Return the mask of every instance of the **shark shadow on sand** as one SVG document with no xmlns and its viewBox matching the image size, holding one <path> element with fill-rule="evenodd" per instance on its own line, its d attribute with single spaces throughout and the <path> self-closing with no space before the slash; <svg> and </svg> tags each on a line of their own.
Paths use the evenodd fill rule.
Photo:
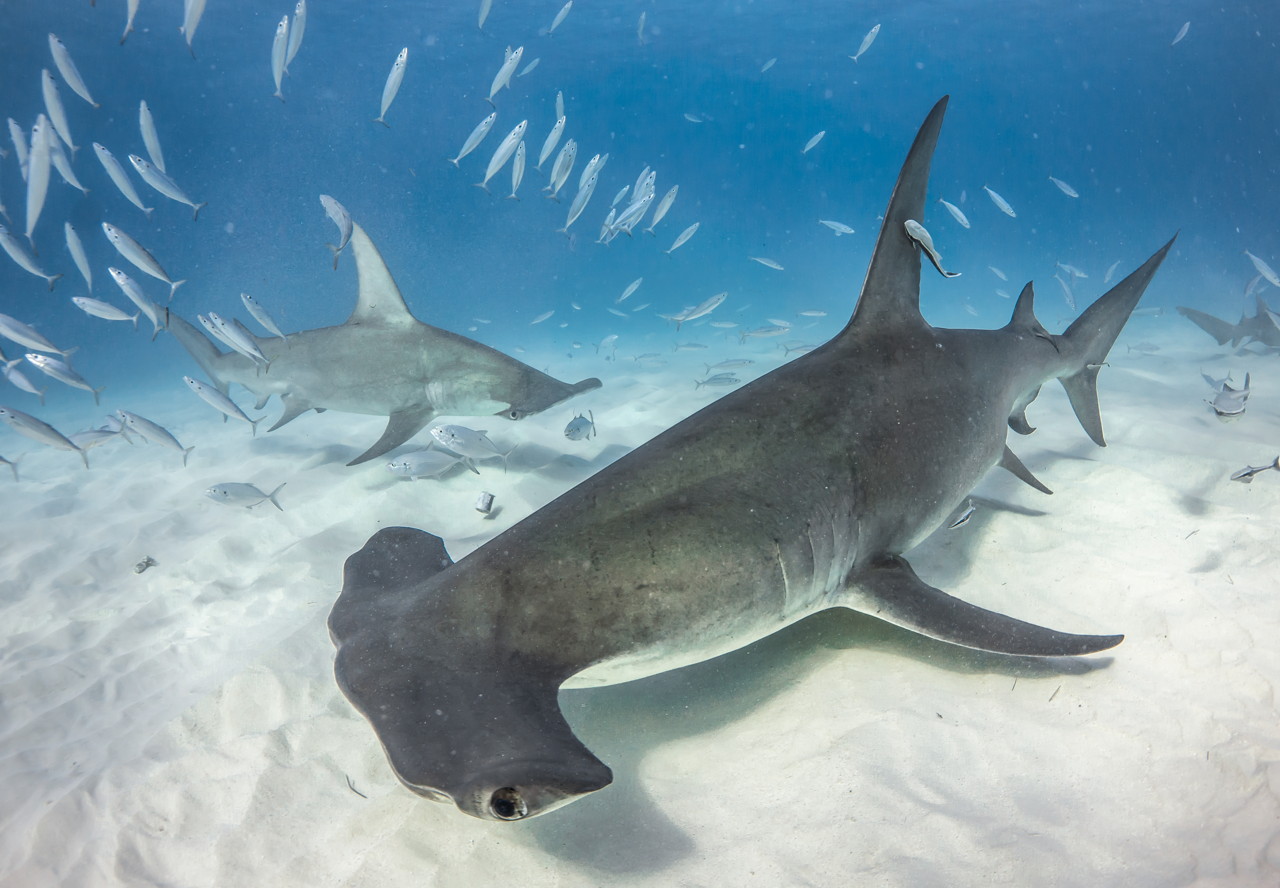
<svg viewBox="0 0 1280 888">
<path fill-rule="evenodd" d="M 613 773 L 573 734 L 558 705 L 557 690 L 622 682 L 705 660 L 749 644 L 817 611 L 843 606 L 945 642 L 998 653 L 1033 656 L 1081 655 L 1119 644 L 1120 635 L 1077 635 L 1047 629 L 965 603 L 920 580 L 902 556 L 948 517 L 989 469 L 998 465 L 1047 492 L 1006 446 L 1007 427 L 1029 434 L 1025 411 L 1045 381 L 1059 378 L 1088 437 L 1104 445 L 1095 384 L 1100 366 L 1173 241 L 1084 311 L 1061 336 L 1048 333 L 1034 317 L 1031 284 L 1022 291 L 1009 324 L 995 331 L 934 328 L 919 313 L 921 258 L 905 222 L 923 219 L 929 169 L 947 103 L 944 97 L 926 118 L 900 173 L 852 320 L 833 340 L 705 407 L 586 480 L 454 564 L 439 538 L 409 527 L 382 529 L 346 562 L 343 590 L 329 617 L 338 686 L 374 727 L 396 776 L 413 791 L 479 818 L 513 821 L 541 814 L 610 784 Z"/>
</svg>

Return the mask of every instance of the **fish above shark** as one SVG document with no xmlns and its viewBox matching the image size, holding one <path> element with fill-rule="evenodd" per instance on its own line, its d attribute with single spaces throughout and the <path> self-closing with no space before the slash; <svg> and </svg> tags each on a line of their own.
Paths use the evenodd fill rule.
<svg viewBox="0 0 1280 888">
<path fill-rule="evenodd" d="M 1233 348 L 1255 342 L 1272 349 L 1280 348 L 1280 316 L 1271 310 L 1261 296 L 1256 296 L 1256 309 L 1253 317 L 1242 314 L 1240 322 L 1234 324 L 1198 310 L 1187 307 L 1177 307 L 1178 312 L 1213 337 L 1219 345 L 1230 344 Z"/>
<path fill-rule="evenodd" d="M 342 325 L 296 332 L 287 338 L 251 337 L 268 361 L 265 371 L 243 354 L 223 351 L 202 332 L 172 311 L 168 327 L 223 394 L 236 382 L 257 396 L 256 410 L 262 408 L 272 394 L 279 396 L 284 409 L 272 432 L 309 410 L 334 410 L 359 414 L 388 416 L 387 428 L 376 442 L 347 465 L 355 465 L 378 457 L 405 443 L 438 416 L 497 416 L 516 421 L 602 385 L 595 377 L 572 384 L 558 380 L 481 343 L 419 321 L 410 312 L 380 253 L 361 226 L 353 224 L 350 242 L 357 268 L 358 292 L 355 311 Z"/>
<path fill-rule="evenodd" d="M 996 330 L 946 329 L 927 324 L 920 312 L 921 254 L 906 221 L 924 219 L 929 170 L 946 107 L 946 97 L 931 110 L 910 149 L 889 203 L 853 318 L 834 339 L 703 408 L 558 497 L 454 564 L 440 538 L 405 526 L 380 529 L 345 565 L 343 589 L 329 615 L 337 685 L 371 723 L 396 775 L 410 790 L 484 820 L 514 821 L 546 813 L 611 783 L 612 771 L 575 736 L 558 707 L 558 690 L 627 681 L 709 659 L 747 645 L 819 610 L 848 607 L 941 641 L 1004 654 L 1042 657 L 1092 654 L 1120 643 L 1121 634 L 1075 634 L 1048 629 L 966 603 L 921 580 L 902 555 L 946 521 L 990 468 L 1001 466 L 1035 488 L 1048 492 L 1006 445 L 1007 429 L 1030 433 L 1024 412 L 1046 380 L 1059 379 L 1087 435 L 1105 445 L 1095 382 L 1108 353 L 1173 241 L 1086 309 L 1060 336 L 1048 332 L 1034 316 L 1032 285 L 1024 287 L 1008 325 Z"/>
</svg>

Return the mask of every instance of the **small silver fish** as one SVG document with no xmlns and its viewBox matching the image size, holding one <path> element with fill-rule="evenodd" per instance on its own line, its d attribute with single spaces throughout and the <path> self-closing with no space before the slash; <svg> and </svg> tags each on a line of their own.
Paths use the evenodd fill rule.
<svg viewBox="0 0 1280 888">
<path fill-rule="evenodd" d="M 784 270 L 783 266 L 774 260 L 769 258 L 752 256 L 754 257 L 747 257 L 752 261 L 753 261 L 772 269 L 781 271 Z"/>
<path fill-rule="evenodd" d="M 118 410 L 117 413 L 128 429 L 148 441 L 176 451 L 182 453 L 184 468 L 187 464 L 187 459 L 194 446 L 184 448 L 175 436 L 163 427 L 144 417 L 125 410 Z"/>
<path fill-rule="evenodd" d="M 1078 198 L 1079 194 L 1074 188 L 1067 183 L 1051 175 L 1048 178 L 1059 190 L 1067 196 L 1073 198 Z"/>
<path fill-rule="evenodd" d="M 125 29 L 119 41 L 119 45 L 123 45 L 129 35 L 134 29 L 133 24 L 140 4 L 140 0 L 127 0 L 127 17 Z"/>
<path fill-rule="evenodd" d="M 869 31 L 863 39 L 855 55 L 849 56 L 853 61 L 857 62 L 861 55 L 867 51 L 875 40 L 881 28 L 881 24 L 875 24 Z"/>
<path fill-rule="evenodd" d="M 970 500 L 962 512 L 952 523 L 948 525 L 948 529 L 956 529 L 968 523 L 976 512 L 976 507 Z"/>
<path fill-rule="evenodd" d="M 0 224 L 0 245 L 15 263 L 25 270 L 34 275 L 44 278 L 48 283 L 49 290 L 53 291 L 55 282 L 64 275 L 60 273 L 53 275 L 46 274 L 36 263 L 34 258 L 29 254 L 24 246 L 4 226 Z"/>
<path fill-rule="evenodd" d="M 327 215 L 339 229 L 339 242 L 336 246 L 331 244 L 327 245 L 334 253 L 333 269 L 337 269 L 339 255 L 349 242 L 353 232 L 353 222 L 350 215 L 343 205 L 328 195 L 321 194 L 319 199 Z"/>
<path fill-rule="evenodd" d="M 72 256 L 73 260 L 85 281 L 89 292 L 92 292 L 92 272 L 83 245 L 76 231 L 70 222 L 65 222 L 64 227 L 64 232 L 67 247 Z"/>
<path fill-rule="evenodd" d="M 667 213 L 678 194 L 679 185 L 671 187 L 656 206 L 652 220 L 650 224 L 644 231 L 653 234 L 653 229 Z"/>
<path fill-rule="evenodd" d="M 216 502 L 226 505 L 231 505 L 251 508 L 264 502 L 271 502 L 278 510 L 284 511 L 276 497 L 286 483 L 282 483 L 269 493 L 263 492 L 253 484 L 237 482 L 225 482 L 210 487 L 205 491 L 205 495 Z"/>
<path fill-rule="evenodd" d="M 138 284 L 124 272 L 114 267 L 109 267 L 108 272 L 121 290 L 153 324 L 153 342 L 160 331 L 167 328 L 168 316 L 167 310 L 161 307 L 147 297 Z"/>
<path fill-rule="evenodd" d="M 700 222 L 695 222 L 683 231 L 677 237 L 671 246 L 665 252 L 669 255 L 689 240 L 696 232 L 700 226 Z"/>
<path fill-rule="evenodd" d="M 925 252 L 931 262 L 939 273 L 948 278 L 958 277 L 962 274 L 958 272 L 950 272 L 943 268 L 940 257 L 935 248 L 930 234 L 920 223 L 913 219 L 909 219 L 904 222 L 904 227 L 909 238 L 917 243 Z"/>
<path fill-rule="evenodd" d="M 575 441 L 589 439 L 596 434 L 593 414 L 589 409 L 587 417 L 579 414 L 569 421 L 564 429 L 564 435 L 567 439 Z"/>
<path fill-rule="evenodd" d="M 832 220 L 825 220 L 819 219 L 819 223 L 827 227 L 833 231 L 837 237 L 843 235 L 855 233 L 854 229 L 843 223 Z"/>
<path fill-rule="evenodd" d="M 73 143 L 69 128 L 69 124 L 56 82 L 50 72 L 46 69 L 42 69 L 42 91 L 48 117 L 57 135 L 74 154 L 80 148 Z"/>
<path fill-rule="evenodd" d="M 92 146 L 100 162 L 115 185 L 128 200 L 144 212 L 149 219 L 154 208 L 146 207 L 138 193 L 129 179 L 123 167 L 108 149 L 95 141 Z"/>
<path fill-rule="evenodd" d="M 405 454 L 389 462 L 386 467 L 392 474 L 409 478 L 413 480 L 425 477 L 439 477 L 462 461 L 460 456 L 431 448 Z M 472 466 L 468 466 L 474 472 L 478 471 Z"/>
<path fill-rule="evenodd" d="M 520 46 L 506 56 L 502 65 L 492 81 L 491 88 L 487 100 L 493 105 L 493 97 L 503 88 L 509 86 L 509 82 L 523 55 L 524 47 Z"/>
<path fill-rule="evenodd" d="M 760 69 L 760 73 L 765 73 L 771 69 L 777 62 L 777 58 L 773 57 L 764 62 Z"/>
<path fill-rule="evenodd" d="M 699 389 L 704 386 L 717 387 L 725 387 L 734 386 L 740 384 L 741 380 L 732 373 L 728 372 L 716 374 L 702 380 L 695 380 L 695 389 Z"/>
<path fill-rule="evenodd" d="M 64 43 L 55 34 L 49 33 L 48 38 L 51 52 L 56 66 L 63 79 L 74 92 L 95 108 L 101 107 L 91 96 L 72 58 Z"/>
<path fill-rule="evenodd" d="M 643 281 L 643 276 L 632 281 L 615 301 L 615 304 L 620 304 L 634 294 Z"/>
<path fill-rule="evenodd" d="M 307 18 L 306 0 L 298 0 L 290 27 L 284 67 L 286 74 L 289 66 L 300 49 L 305 30 Z"/>
<path fill-rule="evenodd" d="M 1008 276 L 1000 269 L 994 266 L 987 266 L 991 272 L 1002 281 L 1008 282 Z"/>
<path fill-rule="evenodd" d="M 95 405 L 99 405 L 99 396 L 103 388 L 95 388 L 89 383 L 65 361 L 45 355 L 32 353 L 27 353 L 25 357 L 27 361 L 52 378 L 72 387 L 78 388 L 93 394 Z"/>
<path fill-rule="evenodd" d="M 487 167 L 485 175 L 481 183 L 475 183 L 487 192 L 487 183 L 505 164 L 515 151 L 517 146 L 523 138 L 527 127 L 527 120 L 523 120 L 512 129 L 504 138 L 495 151 Z"/>
<path fill-rule="evenodd" d="M 151 254 L 135 240 L 119 228 L 104 221 L 102 227 L 108 239 L 121 255 L 142 271 L 151 276 L 170 285 L 170 302 L 178 287 L 187 281 L 184 280 L 173 281 Z"/>
<path fill-rule="evenodd" d="M 554 315 L 554 309 L 543 312 L 535 317 L 530 323 L 530 325 L 535 325 L 544 322 Z"/>
<path fill-rule="evenodd" d="M 802 154 L 806 154 L 812 149 L 818 145 L 826 135 L 826 130 L 821 130 L 810 138 L 802 149 Z"/>
<path fill-rule="evenodd" d="M 1016 218 L 1016 213 L 1008 202 L 999 194 L 984 184 L 983 188 L 988 194 L 993 203 L 1003 212 L 1010 217 Z"/>
<path fill-rule="evenodd" d="M 252 435 L 256 437 L 256 425 L 262 419 L 254 420 L 250 418 L 225 394 L 212 385 L 207 384 L 188 376 L 184 376 L 183 380 L 190 389 L 207 403 L 226 416 L 248 423 L 252 430 Z"/>
<path fill-rule="evenodd" d="M 6 423 L 17 433 L 50 447 L 79 453 L 86 469 L 89 468 L 87 455 L 68 438 L 43 421 L 10 407 L 0 407 L 0 420 Z"/>
<path fill-rule="evenodd" d="M 540 151 L 538 162 L 535 167 L 540 171 L 542 165 L 545 161 L 555 149 L 559 142 L 566 124 L 566 117 L 560 116 L 556 121 L 551 130 L 546 138 Z M 490 117 L 496 116 L 496 112 Z"/>
<path fill-rule="evenodd" d="M 556 15 L 552 23 L 546 32 L 548 36 L 554 32 L 567 16 L 573 5 L 573 0 L 568 0 Z"/>
<path fill-rule="evenodd" d="M 1170 45 L 1171 46 L 1175 45 L 1185 38 L 1189 30 L 1190 22 L 1186 21 L 1180 28 Z"/>
<path fill-rule="evenodd" d="M 76 306 L 89 315 L 110 321 L 132 321 L 136 330 L 141 311 L 130 315 L 117 307 L 106 302 L 87 297 L 72 297 L 72 301 Z"/>
<path fill-rule="evenodd" d="M 432 427 L 429 432 L 435 440 L 444 447 L 468 460 L 486 459 L 497 457 L 503 460 L 505 470 L 507 459 L 515 447 L 505 452 L 500 451 L 487 436 L 486 430 L 475 430 L 460 425 L 446 424 Z"/>
<path fill-rule="evenodd" d="M 73 349 L 63 350 L 56 347 L 45 337 L 32 327 L 6 314 L 0 314 L 0 336 L 37 351 L 68 355 Z"/>
<path fill-rule="evenodd" d="M 448 160 L 458 168 L 460 160 L 476 148 L 488 134 L 496 120 L 496 110 L 482 120 L 467 137 L 458 155 Z"/>
<path fill-rule="evenodd" d="M 1235 481 L 1240 481 L 1244 483 L 1251 483 L 1254 477 L 1262 472 L 1270 470 L 1280 471 L 1280 456 L 1277 456 L 1273 463 L 1258 467 L 1248 466 L 1234 473 L 1230 476 L 1230 480 Z M 16 478 L 16 468 L 15 470 L 15 480 Z"/>
<path fill-rule="evenodd" d="M 286 13 L 277 25 L 274 36 L 271 53 L 271 69 L 276 91 L 272 94 L 283 102 L 285 100 L 281 90 L 287 53 L 289 36 L 289 17 Z"/>
<path fill-rule="evenodd" d="M 249 294 L 242 292 L 241 297 L 242 302 L 253 318 L 265 329 L 279 338 L 287 341 L 287 337 L 280 329 L 263 306 L 259 303 Z"/>
<path fill-rule="evenodd" d="M 408 48 L 404 47 L 398 54 L 385 83 L 382 95 L 380 114 L 374 121 L 389 127 L 384 118 L 402 83 L 407 63 Z"/>
<path fill-rule="evenodd" d="M 190 206 L 193 210 L 193 221 L 197 221 L 199 210 L 208 205 L 206 201 L 198 203 L 192 200 L 169 175 L 148 161 L 135 154 L 129 154 L 129 160 L 142 178 L 154 189 L 170 199 Z"/>
<path fill-rule="evenodd" d="M 1280 278 L 1267 262 L 1245 249 L 1244 254 L 1249 257 L 1251 261 L 1258 273 L 1274 286 L 1280 287 Z"/>
<path fill-rule="evenodd" d="M 955 205 L 943 199 L 937 200 L 945 207 L 958 224 L 967 229 L 971 227 L 969 221 L 963 212 Z"/>
</svg>

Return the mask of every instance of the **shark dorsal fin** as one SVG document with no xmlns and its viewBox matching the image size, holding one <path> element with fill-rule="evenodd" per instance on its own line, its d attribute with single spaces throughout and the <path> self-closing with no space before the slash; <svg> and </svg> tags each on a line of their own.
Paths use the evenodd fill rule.
<svg viewBox="0 0 1280 888">
<path fill-rule="evenodd" d="M 904 163 L 884 216 L 884 220 L 853 316 L 844 332 L 873 330 L 910 324 L 925 326 L 919 307 L 920 257 L 915 243 L 906 233 L 905 222 L 910 219 L 923 220 L 930 167 L 949 97 L 944 96 L 932 109 L 922 125 Z"/>
<path fill-rule="evenodd" d="M 353 324 L 388 326 L 405 326 L 418 323 L 408 309 L 398 288 L 378 250 L 363 229 L 354 223 L 350 242 L 355 258 L 358 277 L 358 293 L 355 309 L 346 323 Z"/>
</svg>

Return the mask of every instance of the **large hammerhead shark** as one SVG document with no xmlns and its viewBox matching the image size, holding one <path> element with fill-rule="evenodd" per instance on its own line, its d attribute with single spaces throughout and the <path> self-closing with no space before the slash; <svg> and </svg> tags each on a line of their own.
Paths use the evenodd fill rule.
<svg viewBox="0 0 1280 888">
<path fill-rule="evenodd" d="M 409 440 L 438 415 L 478 416 L 495 414 L 514 421 L 542 411 L 580 393 L 601 386 L 595 377 L 572 384 L 561 382 L 511 357 L 465 337 L 418 321 L 409 311 L 381 255 L 362 228 L 354 224 L 350 242 L 357 266 L 358 294 L 355 310 L 343 325 L 297 332 L 282 339 L 253 337 L 270 364 L 266 371 L 238 352 L 224 353 L 203 333 L 175 313 L 169 314 L 169 328 L 224 395 L 230 383 L 238 383 L 254 394 L 260 410 L 272 394 L 278 395 L 285 409 L 272 431 L 311 409 L 389 416 L 387 427 L 378 441 L 347 465 L 355 465 L 382 455 Z"/>
<path fill-rule="evenodd" d="M 1087 435 L 1104 445 L 1095 384 L 1100 366 L 1173 241 L 1083 312 L 1062 335 L 1051 334 L 1034 318 L 1032 285 L 1022 291 L 1009 324 L 997 330 L 936 329 L 923 319 L 919 308 L 920 256 L 908 222 L 923 220 L 929 169 L 944 114 L 945 97 L 925 119 L 898 178 L 852 320 L 834 340 L 709 405 L 573 488 L 455 564 L 438 538 L 408 527 L 381 529 L 346 563 L 344 587 L 329 617 L 338 686 L 372 724 L 397 776 L 413 791 L 489 820 L 533 817 L 608 785 L 613 775 L 575 736 L 558 709 L 557 689 L 621 682 L 707 659 L 748 644 L 823 608 L 850 607 L 942 641 L 1005 654 L 1043 656 L 1091 654 L 1119 643 L 1123 636 L 1067 634 L 1020 621 L 955 599 L 920 579 L 901 556 L 942 523 L 991 467 L 1000 466 L 1045 491 L 1006 445 L 1007 426 L 1029 433 L 1024 411 L 1045 381 L 1059 378 Z"/>
</svg>

